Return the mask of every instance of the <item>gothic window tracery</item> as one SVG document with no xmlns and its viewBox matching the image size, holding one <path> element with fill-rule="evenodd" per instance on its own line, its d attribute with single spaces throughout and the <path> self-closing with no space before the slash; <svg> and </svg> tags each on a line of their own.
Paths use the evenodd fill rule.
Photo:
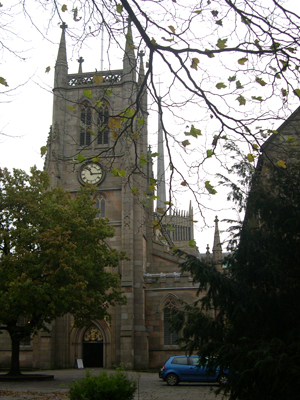
<svg viewBox="0 0 300 400">
<path fill-rule="evenodd" d="M 81 106 L 80 123 L 80 146 L 84 146 L 85 145 L 87 146 L 91 144 L 92 119 L 92 113 L 90 105 L 88 102 L 84 102 Z"/>
<path fill-rule="evenodd" d="M 108 136 L 109 130 L 108 126 L 109 114 L 109 109 L 107 104 L 102 104 L 98 111 L 97 130 L 98 130 L 97 139 L 97 144 L 100 145 L 108 145 Z"/>
<path fill-rule="evenodd" d="M 169 297 L 165 305 L 163 313 L 164 321 L 164 345 L 177 345 L 176 341 L 178 340 L 178 333 L 174 331 L 171 331 L 171 327 L 172 315 L 176 312 L 177 306 L 175 299 L 171 297 Z"/>
<path fill-rule="evenodd" d="M 97 197 L 95 206 L 98 211 L 96 215 L 96 218 L 102 217 L 100 218 L 105 218 L 105 201 L 103 197 L 101 196 L 99 197 Z"/>
</svg>

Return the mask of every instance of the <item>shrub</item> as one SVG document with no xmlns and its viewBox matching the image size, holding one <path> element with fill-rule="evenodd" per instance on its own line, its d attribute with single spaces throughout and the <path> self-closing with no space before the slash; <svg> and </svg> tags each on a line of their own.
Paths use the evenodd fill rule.
<svg viewBox="0 0 300 400">
<path fill-rule="evenodd" d="M 87 370 L 86 377 L 79 381 L 75 381 L 70 387 L 70 392 L 69 394 L 70 400 L 133 400 L 137 385 L 135 379 L 131 378 L 123 371 L 117 370 L 116 372 L 109 375 L 104 370 L 99 376 L 92 376 Z"/>
</svg>

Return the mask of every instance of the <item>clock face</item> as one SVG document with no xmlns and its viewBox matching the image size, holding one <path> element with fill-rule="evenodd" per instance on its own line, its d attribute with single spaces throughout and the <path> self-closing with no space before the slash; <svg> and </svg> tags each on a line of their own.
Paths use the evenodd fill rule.
<svg viewBox="0 0 300 400">
<path fill-rule="evenodd" d="M 99 185 L 102 181 L 104 178 L 104 172 L 102 167 L 99 163 L 95 162 L 88 162 L 81 167 L 79 174 L 79 179 L 82 184 L 86 184 Z"/>
</svg>

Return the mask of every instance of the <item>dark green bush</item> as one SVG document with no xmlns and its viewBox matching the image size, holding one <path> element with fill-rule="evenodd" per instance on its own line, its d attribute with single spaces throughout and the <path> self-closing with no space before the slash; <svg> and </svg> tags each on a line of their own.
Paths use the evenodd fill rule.
<svg viewBox="0 0 300 400">
<path fill-rule="evenodd" d="M 136 380 L 128 377 L 126 372 L 118 370 L 116 372 L 109 375 L 104 370 L 99 376 L 92 376 L 87 370 L 86 377 L 79 381 L 75 381 L 70 387 L 70 392 L 69 394 L 70 400 L 133 400 L 135 392 L 137 388 Z"/>
</svg>

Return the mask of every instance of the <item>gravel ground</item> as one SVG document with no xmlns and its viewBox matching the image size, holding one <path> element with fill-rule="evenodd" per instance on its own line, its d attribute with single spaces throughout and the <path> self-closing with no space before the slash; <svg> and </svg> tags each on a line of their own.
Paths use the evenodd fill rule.
<svg viewBox="0 0 300 400">
<path fill-rule="evenodd" d="M 68 399 L 68 388 L 72 381 L 80 379 L 85 376 L 86 370 L 69 369 L 71 370 L 60 370 L 42 371 L 43 374 L 48 372 L 49 374 L 54 375 L 54 380 L 50 381 L 11 382 L 0 382 L 0 400 L 64 400 Z M 200 384 L 196 383 L 186 384 L 182 383 L 177 386 L 173 387 L 168 386 L 165 382 L 158 378 L 158 373 L 139 372 L 141 373 L 130 372 L 130 376 L 135 376 L 138 380 L 138 390 L 135 396 L 135 400 L 214 400 L 216 397 L 213 390 L 217 388 L 217 384 Z M 91 369 L 90 372 L 93 375 L 97 375 L 103 369 Z"/>
</svg>

